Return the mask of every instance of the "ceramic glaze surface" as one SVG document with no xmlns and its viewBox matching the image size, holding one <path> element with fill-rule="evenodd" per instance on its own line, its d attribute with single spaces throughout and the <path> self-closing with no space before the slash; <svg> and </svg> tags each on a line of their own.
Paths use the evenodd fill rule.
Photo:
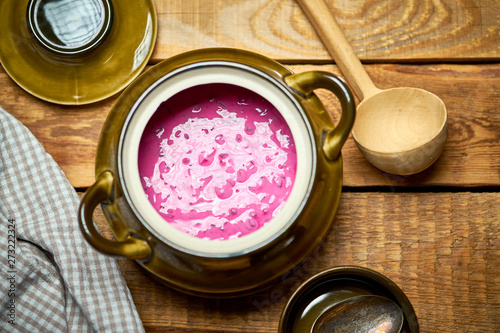
<svg viewBox="0 0 500 333">
<path fill-rule="evenodd" d="M 40 37 L 42 42 L 52 47 L 60 48 L 69 50 L 86 46 L 96 38 L 104 27 L 105 23 L 105 19 L 104 6 L 102 1 L 94 0 L 63 0 L 59 1 L 43 0 L 34 3 L 33 14 L 34 32 Z"/>
<path fill-rule="evenodd" d="M 223 240 L 241 237 L 259 229 L 275 217 L 286 202 L 294 183 L 297 165 L 297 154 L 290 129 L 281 115 L 271 103 L 247 89 L 227 84 L 211 84 L 190 88 L 177 94 L 161 104 L 149 122 L 143 134 L 139 148 L 139 172 L 145 192 L 150 202 L 165 220 L 180 230 L 199 238 Z"/>
<path fill-rule="evenodd" d="M 143 70 L 153 52 L 157 33 L 157 25 L 156 12 L 152 0 L 122 1 L 100 0 L 79 0 L 75 1 L 63 0 L 20 0 L 0 2 L 0 11 L 2 15 L 0 22 L 0 38 L 0 62 L 7 73 L 18 85 L 34 96 L 53 103 L 68 105 L 87 104 L 102 100 L 115 94 L 131 83 Z"/>
</svg>

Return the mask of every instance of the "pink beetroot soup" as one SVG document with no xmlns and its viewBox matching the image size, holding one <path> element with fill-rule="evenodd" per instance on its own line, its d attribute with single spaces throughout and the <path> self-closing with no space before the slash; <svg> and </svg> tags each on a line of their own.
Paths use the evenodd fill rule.
<svg viewBox="0 0 500 333">
<path fill-rule="evenodd" d="M 200 238 L 221 240 L 238 238 L 253 232 L 270 222 L 281 210 L 290 194 L 296 176 L 297 158 L 295 146 L 290 129 L 281 115 L 272 104 L 257 94 L 244 88 L 227 84 L 210 84 L 190 88 L 175 95 L 161 104 L 145 128 L 139 147 L 139 171 L 143 187 L 149 201 L 164 220 L 181 231 Z"/>
</svg>

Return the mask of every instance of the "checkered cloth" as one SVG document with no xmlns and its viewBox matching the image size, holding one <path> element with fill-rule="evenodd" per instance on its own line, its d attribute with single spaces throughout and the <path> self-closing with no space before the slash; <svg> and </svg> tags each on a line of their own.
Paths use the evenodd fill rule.
<svg viewBox="0 0 500 333">
<path fill-rule="evenodd" d="M 138 315 L 130 293 L 116 261 L 100 254 L 88 245 L 82 236 L 77 221 L 77 212 L 79 197 L 61 170 L 28 129 L 6 112 L 0 108 L 0 332 L 143 332 L 144 328 Z"/>
</svg>

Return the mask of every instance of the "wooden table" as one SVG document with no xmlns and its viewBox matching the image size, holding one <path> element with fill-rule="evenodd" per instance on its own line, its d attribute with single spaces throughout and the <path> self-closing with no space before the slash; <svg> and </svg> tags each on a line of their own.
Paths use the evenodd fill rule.
<svg viewBox="0 0 500 333">
<path fill-rule="evenodd" d="M 500 5 L 497 0 L 406 0 L 329 0 L 328 3 L 378 88 L 413 86 L 434 92 L 445 102 L 449 113 L 449 137 L 444 153 L 432 167 L 417 175 L 404 177 L 386 174 L 371 166 L 362 156 L 350 138 L 343 149 L 344 167 L 344 187 L 335 224 L 319 255 L 295 275 L 302 280 L 326 268 L 341 265 L 357 265 L 373 269 L 389 277 L 403 289 L 415 308 L 422 332 L 491 332 L 500 330 Z M 155 0 L 158 16 L 158 38 L 151 65 L 180 52 L 204 47 L 227 46 L 252 50 L 281 61 L 294 71 L 321 70 L 340 73 L 297 4 L 292 0 Z M 280 315 L 286 301 L 297 286 L 284 281 L 267 290 L 248 297 L 230 300 L 209 300 L 185 295 L 158 284 L 143 274 L 133 261 L 122 260 L 120 264 L 147 332 L 276 332 Z M 82 193 L 94 182 L 94 158 L 100 129 L 116 96 L 101 102 L 81 107 L 69 107 L 50 104 L 33 97 L 20 88 L 0 69 L 0 105 L 24 123 L 40 141 L 61 167 L 78 192 Z M 320 90 L 319 95 L 334 118 L 338 116 L 337 101 L 329 94 Z M 109 237 L 103 218 L 96 221 Z"/>
</svg>

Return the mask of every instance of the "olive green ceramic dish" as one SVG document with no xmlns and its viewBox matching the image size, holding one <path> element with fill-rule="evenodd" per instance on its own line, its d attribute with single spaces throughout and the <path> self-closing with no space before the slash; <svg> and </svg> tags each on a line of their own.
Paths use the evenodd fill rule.
<svg viewBox="0 0 500 333">
<path fill-rule="evenodd" d="M 231 297 L 254 292 L 276 281 L 286 272 L 303 261 L 327 235 L 336 213 L 342 186 L 342 161 L 340 150 L 349 135 L 354 122 L 355 108 L 353 97 L 345 83 L 334 75 L 324 72 L 308 72 L 295 74 L 277 62 L 255 53 L 232 49 L 205 49 L 185 53 L 166 60 L 148 70 L 124 91 L 113 107 L 102 129 L 96 157 L 96 182 L 82 198 L 79 215 L 79 219 L 83 233 L 88 242 L 104 253 L 133 259 L 154 278 L 173 288 L 192 294 L 210 297 Z M 297 176 L 283 209 L 269 223 L 253 233 L 236 239 L 220 240 L 208 240 L 194 237 L 178 230 L 163 219 L 146 198 L 138 171 L 138 158 L 139 142 L 146 125 L 162 102 L 192 86 L 226 83 L 245 88 L 258 94 L 275 106 L 290 127 L 297 151 Z M 327 88 L 338 97 L 342 106 L 342 114 L 337 127 L 313 91 L 319 88 Z M 100 204 L 117 241 L 103 238 L 93 224 L 92 217 L 94 209 Z"/>
<path fill-rule="evenodd" d="M 375 295 L 385 297 L 395 302 L 402 309 L 404 316 L 404 322 L 401 332 L 414 333 L 420 332 L 415 312 L 409 300 L 402 290 L 392 281 L 378 272 L 363 267 L 351 266 L 340 266 L 323 271 L 310 278 L 300 285 L 286 304 L 280 320 L 279 333 L 295 333 L 312 332 L 315 324 L 319 318 L 335 305 L 350 298 L 363 295 Z"/>
<path fill-rule="evenodd" d="M 109 0 L 21 0 L 17 1 L 1 1 L 0 6 L 2 17 L 0 24 L 0 62 L 7 73 L 18 85 L 36 97 L 53 103 L 70 105 L 83 104 L 99 101 L 119 92 L 141 73 L 152 54 L 157 34 L 157 22 L 156 13 L 152 0 L 123 1 Z"/>
</svg>

